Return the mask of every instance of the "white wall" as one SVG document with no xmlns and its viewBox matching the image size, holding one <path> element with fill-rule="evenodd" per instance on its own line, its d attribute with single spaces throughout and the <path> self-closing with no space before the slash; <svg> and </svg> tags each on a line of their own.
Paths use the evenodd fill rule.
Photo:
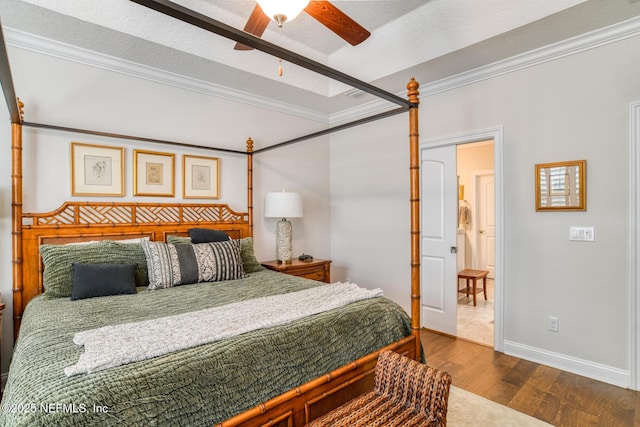
<svg viewBox="0 0 640 427">
<path fill-rule="evenodd" d="M 330 242 L 329 193 L 329 139 L 325 136 L 257 154 L 254 158 L 254 234 L 256 238 L 254 245 L 256 256 L 261 260 L 272 260 L 276 258 L 276 218 L 264 218 L 264 193 L 284 190 L 300 193 L 303 199 L 304 218 L 291 218 L 293 233 L 293 255 L 296 257 L 303 253 L 311 254 L 316 258 L 331 259 Z"/>
<path fill-rule="evenodd" d="M 331 250 L 336 280 L 348 280 L 366 287 L 383 289 L 385 295 L 398 303 L 409 313 L 410 309 L 410 239 L 408 114 L 402 114 L 368 124 L 364 127 L 352 128 L 331 135 Z"/>
<path fill-rule="evenodd" d="M 25 127 L 23 131 L 23 212 L 47 212 L 58 208 L 66 200 L 105 200 L 118 202 L 129 201 L 147 202 L 151 201 L 192 203 L 202 201 L 228 203 L 235 211 L 246 211 L 247 207 L 246 187 L 247 189 L 246 158 L 244 154 L 227 153 L 195 148 L 187 148 L 144 142 L 135 142 L 114 138 L 99 137 L 69 132 L 46 131 Z M 125 197 L 101 197 L 71 196 L 70 142 L 78 142 L 121 147 L 125 147 Z M 149 150 L 154 152 L 173 153 L 175 158 L 174 182 L 175 186 L 174 197 L 157 197 L 133 196 L 133 149 Z M 220 158 L 220 200 L 182 199 L 182 154 Z"/>
<path fill-rule="evenodd" d="M 244 150 L 247 137 L 251 136 L 258 145 L 265 141 L 260 128 L 273 138 L 274 128 L 286 130 L 282 140 L 317 130 L 318 123 L 222 99 L 117 73 L 14 48 L 10 50 L 11 66 L 17 93 L 25 103 L 25 120 L 29 121 L 117 133 L 151 137 L 193 144 L 212 144 L 223 147 L 237 142 L 235 149 Z M 56 209 L 66 200 L 150 201 L 196 203 L 197 199 L 182 200 L 182 154 L 202 155 L 220 158 L 221 176 L 221 198 L 204 202 L 228 203 L 232 209 L 242 212 L 247 211 L 247 160 L 246 155 L 48 130 L 41 130 L 25 127 L 23 133 L 23 212 L 46 212 Z M 330 258 L 329 235 L 329 137 L 325 137 L 254 155 L 254 237 L 259 260 L 273 259 L 275 250 L 275 220 L 262 217 L 264 192 L 286 189 L 300 192 L 303 198 L 305 217 L 294 220 L 294 254 L 305 252 L 324 258 Z M 125 147 L 125 196 L 105 198 L 71 197 L 70 145 L 71 141 Z M 7 372 L 12 348 L 11 175 L 10 125 L 3 99 L 0 111 L 0 133 L 3 137 L 0 146 L 0 291 L 7 306 L 3 313 L 2 372 Z M 133 197 L 133 149 L 140 149 L 176 153 L 175 197 Z"/>
<path fill-rule="evenodd" d="M 20 48 L 10 47 L 8 51 L 17 94 L 25 104 L 25 121 L 154 138 L 192 144 L 244 150 L 244 143 L 249 136 L 255 140 L 255 148 L 276 143 L 324 128 L 326 123 L 310 120 L 277 111 L 277 103 L 272 110 L 230 100 L 222 96 L 211 96 L 217 89 L 197 80 L 168 79 L 170 85 L 143 78 L 132 77 L 140 74 L 136 68 L 131 70 L 124 65 L 116 72 L 94 66 L 94 62 L 108 66 L 113 58 L 79 56 L 78 62 L 55 56 L 45 55 Z M 184 87 L 195 89 L 185 91 Z"/>
<path fill-rule="evenodd" d="M 628 374 L 630 325 L 628 261 L 629 235 L 629 181 L 628 158 L 629 134 L 629 102 L 640 100 L 640 36 L 601 47 L 420 99 L 420 141 L 437 139 L 504 125 L 505 241 L 505 301 L 504 336 L 511 350 L 584 366 L 600 372 L 613 371 L 615 376 Z M 344 265 L 344 274 L 363 284 L 383 287 L 387 295 L 408 307 L 409 271 L 408 173 L 406 115 L 333 135 L 331 139 L 332 253 L 335 262 Z M 534 164 L 575 159 L 587 159 L 587 212 L 536 212 L 534 202 Z M 570 225 L 594 226 L 596 239 L 593 243 L 569 242 L 568 235 Z M 559 333 L 547 332 L 547 318 L 550 314 L 559 317 Z M 425 76 L 415 75 L 418 81 L 427 80 Z"/>
</svg>

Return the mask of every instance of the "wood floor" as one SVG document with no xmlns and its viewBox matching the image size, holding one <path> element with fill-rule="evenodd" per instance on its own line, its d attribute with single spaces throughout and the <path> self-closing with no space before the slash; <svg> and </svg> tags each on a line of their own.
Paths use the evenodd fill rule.
<svg viewBox="0 0 640 427">
<path fill-rule="evenodd" d="M 537 418 L 556 426 L 573 426 L 578 427 L 601 426 L 640 426 L 640 392 L 625 389 L 546 366 L 502 354 L 486 346 L 448 336 L 442 335 L 423 329 L 421 336 L 427 362 L 430 366 L 449 372 L 452 376 L 452 384 L 463 389 Z"/>
</svg>

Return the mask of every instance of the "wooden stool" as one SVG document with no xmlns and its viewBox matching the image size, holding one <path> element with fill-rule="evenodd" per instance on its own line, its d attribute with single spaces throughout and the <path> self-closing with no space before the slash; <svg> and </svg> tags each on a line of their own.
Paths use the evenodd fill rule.
<svg viewBox="0 0 640 427">
<path fill-rule="evenodd" d="M 460 293 L 465 293 L 468 298 L 470 291 L 473 295 L 473 305 L 476 306 L 476 294 L 482 291 L 484 294 L 484 299 L 487 300 L 487 289 L 486 282 L 489 271 L 483 270 L 464 269 L 458 273 L 458 279 L 466 279 L 466 287 L 457 291 Z M 483 288 L 477 288 L 477 279 L 483 279 Z M 470 288 L 469 283 L 470 280 L 472 280 L 472 288 Z"/>
</svg>

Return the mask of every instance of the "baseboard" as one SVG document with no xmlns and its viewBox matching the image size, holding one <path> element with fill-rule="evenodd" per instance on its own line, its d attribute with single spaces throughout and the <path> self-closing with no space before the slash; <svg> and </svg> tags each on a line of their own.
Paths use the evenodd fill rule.
<svg viewBox="0 0 640 427">
<path fill-rule="evenodd" d="M 531 361 L 549 366 L 579 375 L 605 382 L 619 387 L 630 388 L 631 382 L 630 371 L 613 367 L 541 349 L 510 341 L 504 340 L 504 353 L 508 355 Z"/>
</svg>

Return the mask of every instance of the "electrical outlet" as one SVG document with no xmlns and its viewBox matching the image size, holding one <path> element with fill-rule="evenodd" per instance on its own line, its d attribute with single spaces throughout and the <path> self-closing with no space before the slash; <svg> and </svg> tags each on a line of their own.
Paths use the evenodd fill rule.
<svg viewBox="0 0 640 427">
<path fill-rule="evenodd" d="M 548 330 L 554 332 L 558 332 L 558 317 L 554 316 L 548 316 Z"/>
</svg>

